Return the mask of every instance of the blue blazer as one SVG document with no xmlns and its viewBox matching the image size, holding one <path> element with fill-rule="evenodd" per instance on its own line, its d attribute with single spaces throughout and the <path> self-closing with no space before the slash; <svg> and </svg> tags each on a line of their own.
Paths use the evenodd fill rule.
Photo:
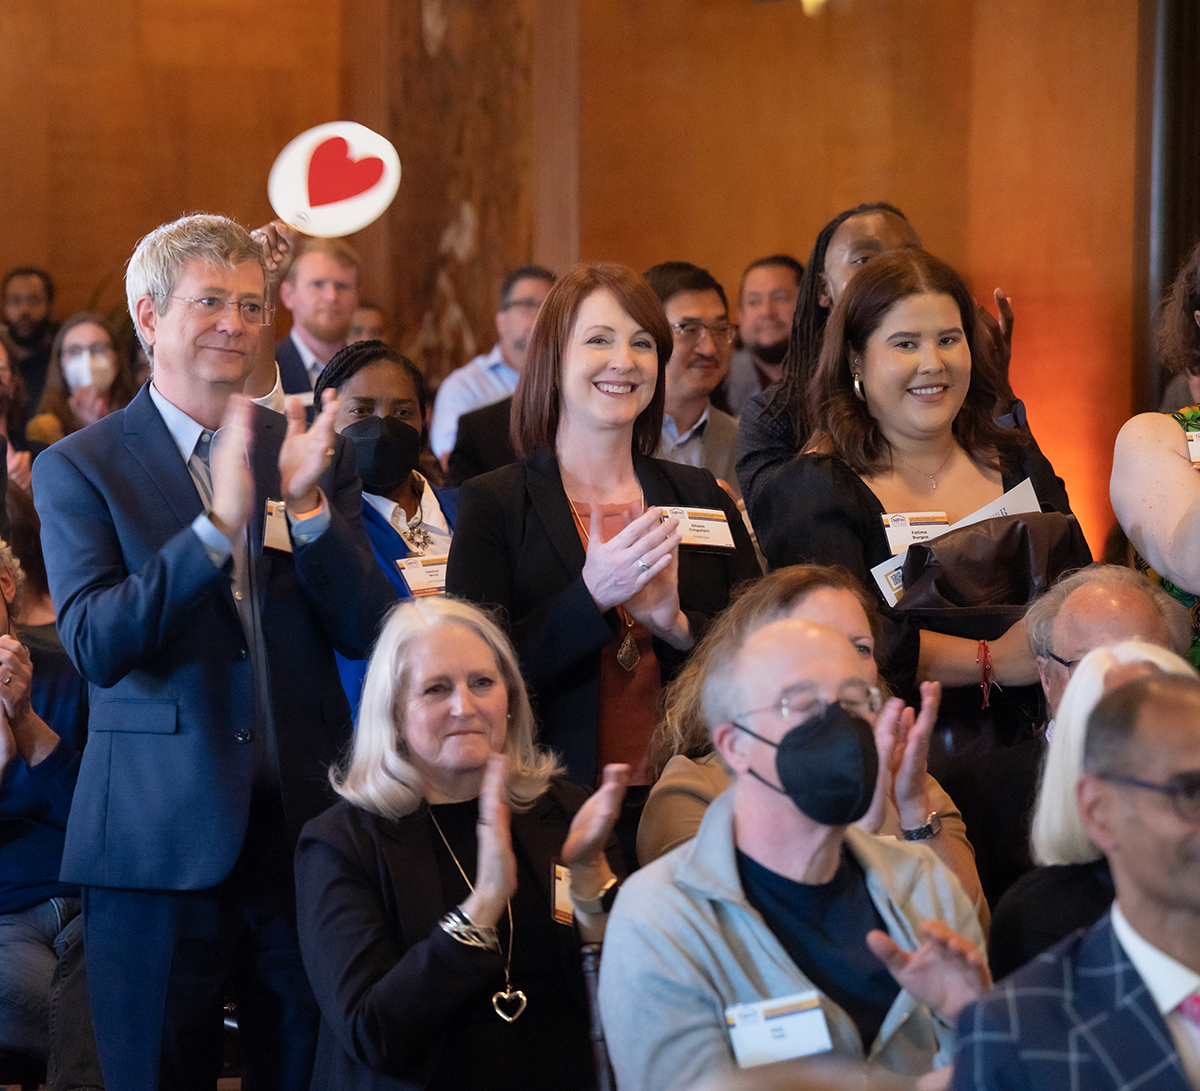
<svg viewBox="0 0 1200 1091">
<path fill-rule="evenodd" d="M 1088 930 L 1079 931 L 997 984 L 960 1015 L 952 1088 L 957 1091 L 1086 1089 L 1092 1091 L 1138 1087 L 1144 1091 L 1186 1091 L 1189 1087 L 1172 1035 L 1148 990 L 1116 938 L 1109 913 Z"/>
<path fill-rule="evenodd" d="M 275 347 L 275 357 L 279 370 L 282 389 L 285 395 L 294 394 L 311 393 L 313 386 L 303 362 L 292 338 L 288 336 L 278 342 Z"/>
<path fill-rule="evenodd" d="M 397 599 L 407 599 L 412 597 L 396 563 L 409 555 L 409 550 L 403 538 L 387 520 L 371 505 L 363 503 L 363 516 L 368 538 L 377 561 L 395 590 Z M 339 675 L 353 714 L 357 715 L 367 664 L 364 659 L 349 659 L 338 653 L 337 664 Z M 453 531 L 456 519 L 458 489 L 431 487 L 449 526 Z"/>
<path fill-rule="evenodd" d="M 49 580 L 63 646 L 90 686 L 89 734 L 66 834 L 62 875 L 84 885 L 175 890 L 210 888 L 228 875 L 240 852 L 247 826 L 254 761 L 254 694 L 249 655 L 230 586 L 229 565 L 216 569 L 190 524 L 203 511 L 199 495 L 165 423 L 144 387 L 126 409 L 62 440 L 40 456 L 34 478 Z M 293 845 L 302 824 L 329 804 L 326 770 L 350 735 L 350 718 L 332 654 L 365 655 L 394 594 L 371 555 L 361 521 L 361 493 L 349 444 L 335 436 L 333 461 L 321 480 L 332 520 L 323 535 L 289 553 L 262 549 L 266 499 L 280 496 L 278 457 L 287 422 L 279 414 L 256 408 L 252 462 L 256 498 L 248 533 L 267 655 L 285 816 Z"/>
</svg>

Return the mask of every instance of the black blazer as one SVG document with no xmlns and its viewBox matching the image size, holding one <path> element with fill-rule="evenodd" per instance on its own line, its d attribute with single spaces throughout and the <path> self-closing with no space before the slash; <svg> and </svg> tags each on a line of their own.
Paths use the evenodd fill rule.
<svg viewBox="0 0 1200 1091">
<path fill-rule="evenodd" d="M 312 1091 L 377 1091 L 427 1087 L 447 1049 L 469 1050 L 479 1045 L 471 1033 L 461 1034 L 463 1005 L 485 1001 L 503 984 L 504 958 L 493 952 L 464 945 L 447 935 L 437 924 L 456 900 L 443 889 L 425 808 L 393 822 L 343 800 L 305 825 L 296 853 L 298 927 L 302 957 L 322 1014 Z M 579 786 L 556 780 L 529 811 L 512 813 L 512 838 L 541 879 L 546 914 L 553 904 L 552 863 L 559 858 L 572 818 L 589 793 Z M 554 931 L 573 979 L 563 983 L 563 994 L 580 1010 L 586 1028 L 587 1001 L 579 954 L 580 938 L 573 926 L 555 925 Z M 546 1043 L 547 1050 L 591 1052 L 585 1028 L 578 1041 Z M 480 1070 L 496 1061 L 480 1050 Z M 619 874 L 615 842 L 608 854 Z M 519 941 L 523 928 L 518 916 L 515 929 Z M 521 1086 L 520 1073 L 513 1073 L 513 1086 Z M 530 1015 L 537 997 L 530 996 Z"/>
<path fill-rule="evenodd" d="M 511 440 L 510 425 L 513 397 L 509 396 L 503 400 L 463 414 L 459 418 L 455 445 L 449 457 L 447 482 L 455 488 L 471 478 L 516 462 L 518 458 Z"/>
<path fill-rule="evenodd" d="M 581 578 L 585 556 L 554 454 L 544 449 L 519 462 L 466 482 L 460 491 L 458 517 L 447 570 L 447 591 L 504 612 L 542 728 L 538 741 L 556 748 L 564 757 L 571 780 L 594 784 L 598 770 L 598 716 L 600 652 L 620 628 L 618 611 L 600 612 Z M 750 538 L 736 506 L 708 471 L 636 455 L 633 463 L 648 505 L 721 508 L 726 514 L 738 550 L 732 555 L 680 549 L 678 597 L 698 639 L 712 618 L 727 606 L 733 585 L 761 574 Z M 687 655 L 656 639 L 655 650 L 666 681 L 676 673 Z"/>
</svg>

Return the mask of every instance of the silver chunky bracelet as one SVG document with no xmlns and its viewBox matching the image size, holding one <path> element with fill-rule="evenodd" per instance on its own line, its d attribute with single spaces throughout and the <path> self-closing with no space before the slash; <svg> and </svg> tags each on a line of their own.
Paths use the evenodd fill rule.
<svg viewBox="0 0 1200 1091">
<path fill-rule="evenodd" d="M 476 926 L 460 907 L 454 907 L 440 919 L 439 924 L 443 931 L 459 942 L 474 947 L 502 952 L 496 928 Z"/>
</svg>

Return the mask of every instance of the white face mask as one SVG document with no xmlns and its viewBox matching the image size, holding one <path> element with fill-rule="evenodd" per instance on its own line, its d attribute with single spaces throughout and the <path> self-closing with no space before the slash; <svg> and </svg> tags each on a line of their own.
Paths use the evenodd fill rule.
<svg viewBox="0 0 1200 1091">
<path fill-rule="evenodd" d="M 115 360 L 112 352 L 95 354 L 88 351 L 63 360 L 64 374 L 72 393 L 86 386 L 91 386 L 101 393 L 107 393 L 115 380 L 116 372 Z"/>
</svg>

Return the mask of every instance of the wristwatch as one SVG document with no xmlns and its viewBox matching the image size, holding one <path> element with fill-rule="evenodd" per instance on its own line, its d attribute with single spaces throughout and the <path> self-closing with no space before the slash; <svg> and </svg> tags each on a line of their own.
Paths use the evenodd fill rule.
<svg viewBox="0 0 1200 1091">
<path fill-rule="evenodd" d="M 581 913 L 589 915 L 609 913 L 619 891 L 619 881 L 614 877 L 608 881 L 596 896 L 586 900 L 577 898 L 571 893 L 571 900 L 575 909 Z"/>
<path fill-rule="evenodd" d="M 924 841 L 934 837 L 942 830 L 942 821 L 937 811 L 930 813 L 925 823 L 921 826 L 914 829 L 901 829 L 901 838 L 906 841 Z"/>
</svg>

